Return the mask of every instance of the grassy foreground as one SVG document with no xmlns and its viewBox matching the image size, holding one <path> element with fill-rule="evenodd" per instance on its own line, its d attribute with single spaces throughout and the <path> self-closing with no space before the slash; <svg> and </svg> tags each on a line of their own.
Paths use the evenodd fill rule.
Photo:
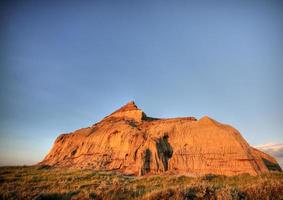
<svg viewBox="0 0 283 200">
<path fill-rule="evenodd" d="M 44 167 L 0 167 L 0 199 L 35 199 L 39 200 L 50 199 L 98 199 L 145 199 L 149 200 L 162 199 L 168 199 L 172 200 L 179 199 L 262 199 L 283 199 L 283 173 L 278 173 L 266 174 L 255 177 L 247 175 L 243 175 L 231 177 L 209 175 L 202 177 L 195 178 L 183 176 L 167 175 L 143 177 L 132 177 L 112 172 L 96 172 L 89 170 L 64 169 Z"/>
</svg>

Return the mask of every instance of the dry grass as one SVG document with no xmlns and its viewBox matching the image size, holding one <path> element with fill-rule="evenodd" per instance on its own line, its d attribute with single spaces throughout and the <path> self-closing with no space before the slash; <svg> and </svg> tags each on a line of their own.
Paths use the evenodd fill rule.
<svg viewBox="0 0 283 200">
<path fill-rule="evenodd" d="M 144 177 L 132 177 L 113 172 L 96 172 L 89 170 L 68 169 L 44 167 L 0 167 L 0 199 L 35 199 L 39 200 L 54 199 L 93 199 L 98 200 L 123 199 L 141 199 L 145 200 L 166 199 L 228 199 L 283 199 L 283 173 L 264 174 L 256 177 L 247 175 L 248 174 L 231 177 L 208 175 L 203 177 L 195 178 L 183 176 L 168 175 Z"/>
</svg>

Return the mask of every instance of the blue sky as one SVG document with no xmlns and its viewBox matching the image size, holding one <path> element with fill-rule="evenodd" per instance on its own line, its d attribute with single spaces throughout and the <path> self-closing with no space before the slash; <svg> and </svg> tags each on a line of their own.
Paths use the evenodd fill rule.
<svg viewBox="0 0 283 200">
<path fill-rule="evenodd" d="M 0 165 L 29 164 L 40 161 L 48 151 L 56 137 L 60 134 L 91 125 L 129 101 L 134 100 L 149 116 L 156 117 L 194 116 L 198 118 L 207 115 L 221 122 L 230 124 L 237 128 L 252 146 L 268 143 L 282 143 L 283 139 L 283 78 L 283 3 L 279 1 L 155 1 L 108 1 L 2 1 L 0 9 L 1 22 L 0 37 L 1 46 L 0 53 L 0 107 Z"/>
</svg>

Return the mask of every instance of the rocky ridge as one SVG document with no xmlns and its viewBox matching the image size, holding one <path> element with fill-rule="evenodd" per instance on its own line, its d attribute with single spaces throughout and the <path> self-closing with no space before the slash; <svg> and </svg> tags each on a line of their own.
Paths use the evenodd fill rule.
<svg viewBox="0 0 283 200">
<path fill-rule="evenodd" d="M 197 121 L 194 117 L 184 117 L 178 118 L 160 119 L 148 117 L 145 113 L 136 106 L 134 102 L 130 102 L 119 109 L 90 127 L 80 129 L 68 134 L 62 134 L 56 140 L 51 150 L 39 165 L 49 165 L 61 167 L 89 168 L 96 170 L 116 170 L 125 174 L 140 175 L 169 173 L 195 175 L 211 174 L 234 175 L 244 173 L 248 173 L 254 175 L 272 171 L 281 171 L 280 167 L 274 158 L 250 146 L 236 129 L 230 126 L 218 122 L 206 116 Z"/>
</svg>

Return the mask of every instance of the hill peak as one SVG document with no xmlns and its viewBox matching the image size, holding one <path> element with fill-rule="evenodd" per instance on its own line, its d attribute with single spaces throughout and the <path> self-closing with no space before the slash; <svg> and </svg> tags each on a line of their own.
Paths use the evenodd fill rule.
<svg viewBox="0 0 283 200">
<path fill-rule="evenodd" d="M 129 102 L 118 109 L 108 116 L 107 115 L 106 119 L 112 117 L 118 118 L 131 119 L 137 121 L 141 121 L 145 114 L 142 110 L 138 108 L 134 101 L 131 101 Z"/>
<path fill-rule="evenodd" d="M 139 110 L 139 109 L 135 103 L 134 101 L 131 101 L 127 103 L 121 107 L 117 110 L 114 112 L 120 112 L 123 111 L 121 112 L 126 111 L 135 110 Z"/>
</svg>

